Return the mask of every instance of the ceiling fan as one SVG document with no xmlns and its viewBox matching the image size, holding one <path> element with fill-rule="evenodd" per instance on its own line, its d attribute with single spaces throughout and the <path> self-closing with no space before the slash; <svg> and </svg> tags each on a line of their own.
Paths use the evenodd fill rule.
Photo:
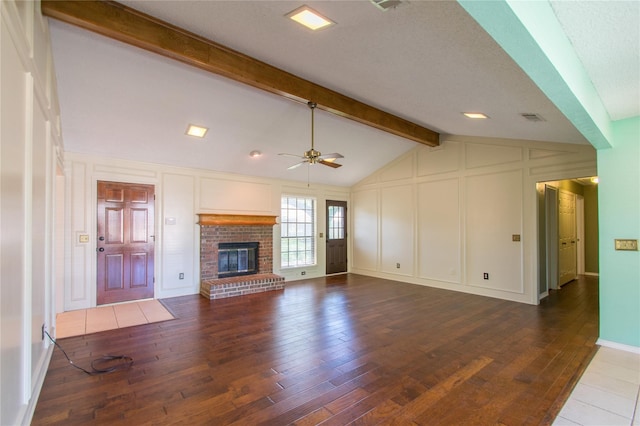
<svg viewBox="0 0 640 426">
<path fill-rule="evenodd" d="M 293 165 L 288 168 L 290 170 L 296 168 L 305 163 L 312 164 L 322 164 L 334 168 L 342 167 L 342 165 L 334 162 L 335 159 L 344 158 L 342 154 L 336 153 L 327 154 L 323 155 L 318 151 L 314 149 L 314 111 L 317 105 L 315 102 L 309 101 L 307 104 L 311 110 L 311 149 L 307 151 L 301 156 L 293 154 L 282 153 L 278 155 L 297 157 L 302 159 L 302 161 Z"/>
</svg>

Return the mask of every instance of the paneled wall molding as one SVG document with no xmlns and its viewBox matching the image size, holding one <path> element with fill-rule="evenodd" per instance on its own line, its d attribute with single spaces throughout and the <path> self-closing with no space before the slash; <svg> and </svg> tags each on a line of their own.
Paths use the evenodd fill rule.
<svg viewBox="0 0 640 426">
<path fill-rule="evenodd" d="M 1 357 L 2 387 L 0 394 L 0 424 L 29 424 L 46 372 L 53 348 L 50 342 L 41 338 L 42 324 L 51 332 L 55 332 L 54 282 L 62 287 L 53 271 L 64 269 L 61 258 L 55 256 L 53 232 L 62 233 L 54 216 L 55 195 L 59 189 L 56 177 L 59 156 L 55 149 L 62 144 L 52 133 L 50 122 L 57 114 L 57 96 L 48 97 L 46 81 L 55 81 L 52 67 L 47 66 L 51 51 L 46 21 L 41 21 L 39 2 L 5 0 L 0 3 L 0 25 L 2 48 L 0 52 L 2 67 L 2 105 L 12 105 L 0 111 L 3 137 L 1 143 L 2 200 L 8 200 L 0 205 L 3 221 L 1 254 L 3 267 L 0 273 L 3 295 L 11 296 L 3 299 L 0 314 L 1 353 L 11 355 Z"/>
<path fill-rule="evenodd" d="M 384 167 L 352 188 L 353 266 L 352 272 L 527 303 L 537 304 L 537 256 L 536 181 L 589 176 L 596 173 L 596 153 L 592 146 L 531 141 L 452 136 L 446 138 L 438 148 L 419 146 Z M 397 235 L 398 247 L 389 244 L 390 235 Z M 414 220 L 407 219 L 405 211 L 414 211 Z M 404 269 L 405 262 L 416 267 Z M 512 241 L 515 234 L 521 240 Z"/>
<path fill-rule="evenodd" d="M 24 68 L 33 71 L 33 65 L 31 55 L 31 45 L 18 10 L 14 1 L 2 1 L 0 5 L 0 10 L 3 20 L 3 24 L 7 29 L 11 37 Z"/>
</svg>

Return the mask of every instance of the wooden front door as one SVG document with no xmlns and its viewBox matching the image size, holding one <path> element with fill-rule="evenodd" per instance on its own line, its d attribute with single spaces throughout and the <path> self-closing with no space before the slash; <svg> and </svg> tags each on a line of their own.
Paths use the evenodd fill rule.
<svg viewBox="0 0 640 426">
<path fill-rule="evenodd" d="M 97 239 L 97 305 L 149 298 L 154 296 L 154 185 L 149 185 L 99 181 L 97 189 L 98 196 Z"/>
<path fill-rule="evenodd" d="M 347 271 L 347 203 L 343 201 L 333 201 L 327 200 L 326 205 L 326 215 L 327 221 L 326 228 L 327 232 L 326 247 L 326 274 L 333 274 Z"/>
</svg>

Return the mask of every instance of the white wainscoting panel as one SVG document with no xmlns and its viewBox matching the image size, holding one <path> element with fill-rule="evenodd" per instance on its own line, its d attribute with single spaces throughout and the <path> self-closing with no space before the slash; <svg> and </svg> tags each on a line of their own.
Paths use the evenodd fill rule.
<svg viewBox="0 0 640 426">
<path fill-rule="evenodd" d="M 459 195 L 459 178 L 427 182 L 418 184 L 418 273 L 420 278 L 424 278 L 449 282 L 460 283 L 461 253 L 461 217 Z"/>
<path fill-rule="evenodd" d="M 481 167 L 493 166 L 521 161 L 523 158 L 523 150 L 520 146 L 513 147 L 501 145 L 477 144 L 466 144 L 466 168 L 471 169 Z"/>
<path fill-rule="evenodd" d="M 352 240 L 358 243 L 353 245 L 352 268 L 373 271 L 378 270 L 378 252 L 379 248 L 378 233 L 378 190 L 365 190 L 356 192 L 352 196 L 352 226 Z"/>
<path fill-rule="evenodd" d="M 381 270 L 387 273 L 403 275 L 414 275 L 414 240 L 415 236 L 414 217 L 415 205 L 413 199 L 413 190 L 409 185 L 388 187 L 381 189 Z"/>
<path fill-rule="evenodd" d="M 461 142 L 448 141 L 436 148 L 422 147 L 417 151 L 417 176 L 426 176 L 440 174 L 457 171 L 460 167 L 461 157 Z"/>
<path fill-rule="evenodd" d="M 522 242 L 515 242 L 511 240 L 514 234 L 522 235 L 523 224 L 522 199 L 522 185 L 523 178 L 521 170 L 515 170 L 468 177 L 466 181 L 466 241 L 467 281 L 468 285 L 519 293 L 523 293 L 522 260 Z M 484 273 L 489 273 L 489 279 L 484 279 Z"/>
<path fill-rule="evenodd" d="M 198 291 L 200 279 L 195 256 L 199 254 L 193 249 L 200 234 L 196 235 L 196 218 L 193 213 L 195 201 L 195 180 L 193 176 L 167 173 L 163 175 L 162 194 L 162 214 L 159 218 L 157 228 L 162 229 L 161 240 L 156 246 L 162 246 L 162 279 L 156 281 L 156 298 L 163 298 L 191 294 Z M 179 274 L 184 274 L 182 280 Z"/>
<path fill-rule="evenodd" d="M 231 211 L 264 212 L 264 214 L 271 214 L 272 210 L 272 185 L 268 184 L 253 182 L 246 182 L 222 179 L 204 178 L 200 182 L 200 211 Z"/>
</svg>

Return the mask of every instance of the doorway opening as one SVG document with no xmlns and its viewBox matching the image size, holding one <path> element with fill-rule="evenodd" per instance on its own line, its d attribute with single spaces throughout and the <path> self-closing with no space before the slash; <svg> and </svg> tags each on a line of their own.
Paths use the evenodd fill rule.
<svg viewBox="0 0 640 426">
<path fill-rule="evenodd" d="M 550 291 L 558 290 L 564 285 L 576 279 L 581 275 L 598 276 L 598 195 L 597 182 L 591 177 L 582 178 L 537 182 L 538 218 L 538 254 L 539 300 L 547 296 Z"/>
</svg>

